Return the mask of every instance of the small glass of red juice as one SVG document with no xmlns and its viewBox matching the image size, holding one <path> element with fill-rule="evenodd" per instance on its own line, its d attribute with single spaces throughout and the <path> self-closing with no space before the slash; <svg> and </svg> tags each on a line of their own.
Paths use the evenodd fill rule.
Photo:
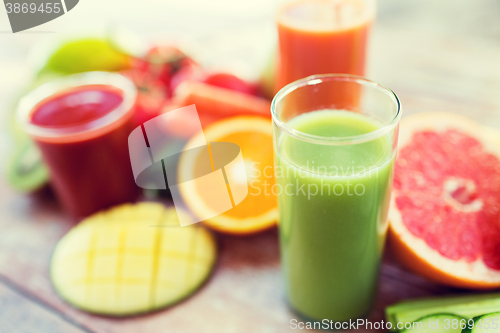
<svg viewBox="0 0 500 333">
<path fill-rule="evenodd" d="M 49 169 L 52 184 L 57 196 L 65 209 L 75 217 L 83 217 L 105 208 L 121 203 L 136 200 L 140 188 L 135 184 L 128 152 L 128 136 L 133 129 L 132 117 L 136 94 L 135 86 L 126 78 L 118 74 L 103 72 L 90 72 L 60 78 L 40 86 L 21 100 L 18 108 L 17 117 L 22 127 L 33 139 L 41 151 L 43 158 Z"/>
</svg>

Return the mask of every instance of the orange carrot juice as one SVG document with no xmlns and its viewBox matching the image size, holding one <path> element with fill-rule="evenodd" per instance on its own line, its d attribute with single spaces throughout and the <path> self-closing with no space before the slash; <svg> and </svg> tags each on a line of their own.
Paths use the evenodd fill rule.
<svg viewBox="0 0 500 333">
<path fill-rule="evenodd" d="M 375 15 L 375 7 L 374 0 L 300 0 L 290 2 L 279 9 L 277 16 L 279 40 L 279 51 L 280 55 L 277 82 L 278 88 L 296 80 L 314 74 L 339 73 L 364 76 L 365 70 L 366 47 L 369 30 Z"/>
</svg>

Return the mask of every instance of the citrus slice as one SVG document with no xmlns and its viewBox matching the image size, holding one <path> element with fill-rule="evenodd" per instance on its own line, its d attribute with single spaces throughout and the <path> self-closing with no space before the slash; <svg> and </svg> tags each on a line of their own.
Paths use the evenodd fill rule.
<svg viewBox="0 0 500 333">
<path fill-rule="evenodd" d="M 180 184 L 180 192 L 185 203 L 196 216 L 215 216 L 204 220 L 204 224 L 213 229 L 225 233 L 241 235 L 256 233 L 269 228 L 275 225 L 278 217 L 276 196 L 272 194 L 271 188 L 274 184 L 273 158 L 272 125 L 270 120 L 262 117 L 254 116 L 239 116 L 219 121 L 207 127 L 203 132 L 196 135 L 187 143 L 185 150 L 198 146 L 201 139 L 207 142 L 230 142 L 236 144 L 240 147 L 246 170 L 234 169 L 228 170 L 230 177 L 237 180 L 240 174 L 246 172 L 246 181 L 248 185 L 248 193 L 245 199 L 240 203 L 222 214 L 217 215 L 215 208 L 200 195 L 203 184 L 195 182 L 185 182 Z M 203 163 L 202 154 L 182 154 L 179 163 L 178 171 L 179 179 L 192 179 L 196 168 Z"/>
<path fill-rule="evenodd" d="M 393 196 L 389 216 L 390 223 L 389 242 L 393 253 L 404 265 L 418 273 L 435 281 L 457 287 L 483 289 L 500 287 L 500 148 L 498 132 L 479 125 L 467 118 L 447 113 L 421 113 L 404 119 L 401 124 L 399 149 L 395 169 Z"/>
<path fill-rule="evenodd" d="M 192 294 L 210 275 L 216 259 L 216 246 L 213 238 L 209 232 L 198 225 L 180 227 L 177 214 L 187 214 L 178 210 L 166 209 L 159 203 L 141 203 L 136 205 L 126 204 L 92 215 L 75 227 L 59 241 L 52 256 L 51 267 L 51 279 L 58 293 L 67 301 L 77 307 L 95 313 L 119 316 L 146 312 L 170 305 Z"/>
</svg>

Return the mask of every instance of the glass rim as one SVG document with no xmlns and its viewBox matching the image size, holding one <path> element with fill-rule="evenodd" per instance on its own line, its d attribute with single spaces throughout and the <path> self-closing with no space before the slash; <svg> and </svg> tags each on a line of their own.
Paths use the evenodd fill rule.
<svg viewBox="0 0 500 333">
<path fill-rule="evenodd" d="M 56 78 L 39 86 L 20 99 L 16 112 L 16 120 L 20 124 L 22 129 L 30 135 L 45 138 L 57 138 L 70 137 L 98 130 L 110 125 L 117 121 L 129 113 L 132 109 L 136 99 L 137 91 L 134 84 L 127 78 L 117 73 L 98 71 L 73 74 Z M 37 125 L 30 122 L 32 111 L 37 105 L 53 95 L 70 88 L 90 85 L 107 85 L 117 88 L 123 92 L 123 99 L 121 103 L 106 115 L 82 124 L 57 127 L 43 126 Z"/>
<path fill-rule="evenodd" d="M 312 75 L 295 81 L 280 89 L 273 99 L 271 105 L 271 114 L 274 124 L 289 135 L 308 142 L 325 145 L 345 145 L 356 144 L 370 141 L 376 139 L 394 129 L 398 125 L 401 114 L 401 105 L 398 97 L 390 88 L 363 77 L 349 74 L 321 74 L 319 75 Z M 368 85 L 386 92 L 396 105 L 397 109 L 395 114 L 391 121 L 376 130 L 366 133 L 358 135 L 342 137 L 328 137 L 309 134 L 295 129 L 286 124 L 280 117 L 277 112 L 277 105 L 290 93 L 302 87 L 312 85 L 316 85 L 326 81 L 335 81 L 343 81 L 356 82 L 364 85 Z"/>
</svg>

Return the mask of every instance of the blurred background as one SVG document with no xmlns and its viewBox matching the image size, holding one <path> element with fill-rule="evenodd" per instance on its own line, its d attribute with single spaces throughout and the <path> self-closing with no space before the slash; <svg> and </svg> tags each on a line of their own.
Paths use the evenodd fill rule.
<svg viewBox="0 0 500 333">
<path fill-rule="evenodd" d="M 193 297 L 175 307 L 149 315 L 120 319 L 112 319 L 88 314 L 70 307 L 56 296 L 48 277 L 48 263 L 54 244 L 71 226 L 51 199 L 44 196 L 27 196 L 14 191 L 2 177 L 0 183 L 0 332 L 149 332 L 220 332 L 289 332 L 289 320 L 296 316 L 287 309 L 283 294 L 275 229 L 257 236 L 240 239 L 218 235 L 221 255 L 217 269 L 209 284 Z M 6 165 L 4 157 L 13 150 L 13 142 L 9 135 L 11 110 L 18 97 L 31 82 L 38 68 L 37 57 L 42 54 L 47 41 L 61 36 L 113 29 L 125 29 L 134 33 L 145 43 L 168 42 L 178 43 L 206 68 L 233 72 L 247 80 L 258 80 L 264 73 L 275 48 L 274 2 L 267 0 L 242 1 L 238 0 L 163 0 L 117 1 L 82 0 L 72 11 L 55 20 L 29 30 L 12 34 L 5 10 L 0 10 L 0 157 L 0 168 L 5 173 Z M 401 99 L 404 115 L 425 111 L 447 111 L 465 115 L 481 123 L 500 128 L 500 2 L 496 0 L 378 0 L 377 17 L 370 40 L 367 77 L 391 88 Z M 379 302 L 372 316 L 373 320 L 383 319 L 383 307 L 403 298 L 445 293 L 445 289 L 406 272 L 387 258 L 383 268 Z"/>
</svg>

